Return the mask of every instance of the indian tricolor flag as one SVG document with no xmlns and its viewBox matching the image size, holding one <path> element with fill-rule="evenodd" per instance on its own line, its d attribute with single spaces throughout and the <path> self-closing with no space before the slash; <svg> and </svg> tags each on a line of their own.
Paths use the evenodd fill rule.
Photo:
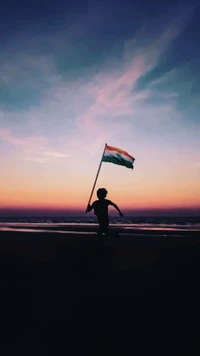
<svg viewBox="0 0 200 356">
<path fill-rule="evenodd" d="M 104 162 L 108 162 L 119 165 L 125 166 L 125 167 L 133 169 L 133 164 L 135 160 L 135 158 L 130 155 L 125 151 L 122 150 L 118 148 L 113 147 L 106 145 L 102 160 Z"/>
</svg>

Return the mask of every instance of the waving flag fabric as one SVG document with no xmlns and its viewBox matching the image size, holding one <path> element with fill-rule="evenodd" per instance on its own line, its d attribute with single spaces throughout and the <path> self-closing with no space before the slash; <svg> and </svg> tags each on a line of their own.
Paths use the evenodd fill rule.
<svg viewBox="0 0 200 356">
<path fill-rule="evenodd" d="M 102 160 L 104 162 L 108 162 L 119 165 L 125 166 L 125 167 L 133 169 L 133 164 L 135 160 L 135 158 L 130 155 L 125 151 L 122 150 L 118 148 L 113 147 L 106 145 L 104 153 Z"/>
</svg>

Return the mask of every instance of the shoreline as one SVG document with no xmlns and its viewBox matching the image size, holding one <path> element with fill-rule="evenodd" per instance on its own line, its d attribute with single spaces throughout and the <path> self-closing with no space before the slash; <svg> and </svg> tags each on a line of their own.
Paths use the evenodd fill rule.
<svg viewBox="0 0 200 356">
<path fill-rule="evenodd" d="M 98 228 L 98 224 L 58 224 L 24 223 L 0 223 L 0 233 L 7 231 L 26 232 L 35 233 L 33 232 L 45 233 L 50 232 L 48 233 L 83 234 L 89 234 L 96 233 Z M 155 235 L 170 236 L 174 235 L 191 236 L 200 236 L 200 232 L 199 227 L 195 228 L 188 227 L 182 226 L 167 227 L 157 226 L 136 226 L 128 224 L 127 225 L 115 224 L 110 224 L 109 229 L 109 234 L 116 233 L 121 235 L 125 235 L 129 234 L 134 236 L 135 235 Z"/>
</svg>

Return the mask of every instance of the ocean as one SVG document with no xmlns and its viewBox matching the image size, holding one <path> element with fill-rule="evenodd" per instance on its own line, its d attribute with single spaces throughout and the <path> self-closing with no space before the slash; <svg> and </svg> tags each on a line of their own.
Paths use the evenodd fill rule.
<svg viewBox="0 0 200 356">
<path fill-rule="evenodd" d="M 65 232 L 70 231 L 79 232 L 82 230 L 86 232 L 89 231 L 95 231 L 97 225 L 96 216 L 88 216 L 72 217 L 37 217 L 27 218 L 23 217 L 17 218 L 0 218 L 0 231 L 11 230 L 15 230 L 42 231 L 60 231 Z M 146 217 L 136 218 L 132 216 L 118 217 L 114 217 L 110 216 L 110 225 L 112 228 L 123 229 L 123 231 L 145 230 L 152 231 L 158 230 L 169 231 L 191 231 L 200 232 L 200 222 L 199 217 Z"/>
</svg>

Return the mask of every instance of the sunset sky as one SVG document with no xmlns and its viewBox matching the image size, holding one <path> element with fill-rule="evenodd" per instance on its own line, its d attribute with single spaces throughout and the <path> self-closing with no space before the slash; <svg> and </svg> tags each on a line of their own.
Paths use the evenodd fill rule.
<svg viewBox="0 0 200 356">
<path fill-rule="evenodd" d="M 197 1 L 104 1 L 99 2 L 91 1 L 14 1 L 7 0 L 0 3 L 0 160 L 0 210 L 11 209 L 76 209 L 85 210 L 105 143 L 123 149 L 136 158 L 134 170 L 104 162 L 96 187 L 106 187 L 109 192 L 108 197 L 124 209 L 143 209 L 200 208 L 200 48 L 199 44 L 200 22 L 200 7 Z"/>
</svg>

